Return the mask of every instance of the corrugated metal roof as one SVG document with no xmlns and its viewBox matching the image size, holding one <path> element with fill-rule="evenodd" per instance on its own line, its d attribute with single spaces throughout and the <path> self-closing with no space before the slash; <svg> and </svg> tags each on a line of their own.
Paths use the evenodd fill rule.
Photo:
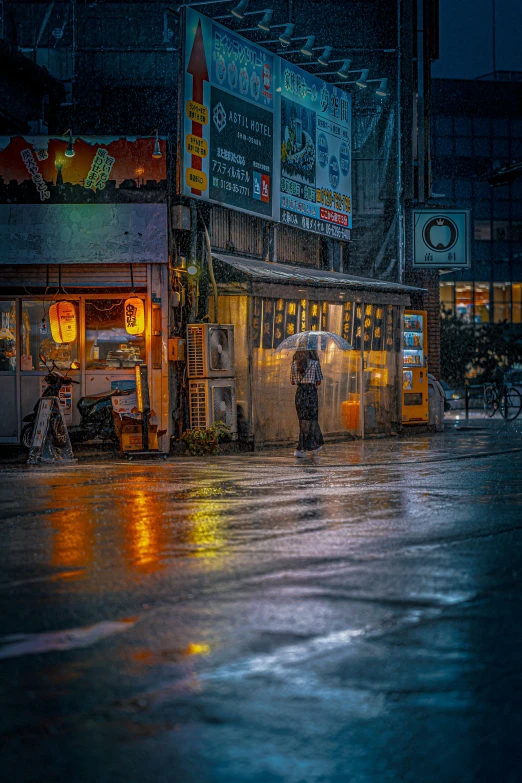
<svg viewBox="0 0 522 783">
<path fill-rule="evenodd" d="M 330 288 L 388 292 L 400 294 L 424 293 L 425 289 L 385 281 L 293 265 L 274 263 L 267 263 L 257 259 L 251 259 L 219 253 L 213 254 L 213 258 L 218 262 L 216 266 L 216 277 L 218 282 L 234 282 L 226 266 L 233 268 L 252 280 L 265 283 L 292 284 L 298 283 L 299 285 Z M 219 263 L 227 265 L 220 269 Z"/>
</svg>

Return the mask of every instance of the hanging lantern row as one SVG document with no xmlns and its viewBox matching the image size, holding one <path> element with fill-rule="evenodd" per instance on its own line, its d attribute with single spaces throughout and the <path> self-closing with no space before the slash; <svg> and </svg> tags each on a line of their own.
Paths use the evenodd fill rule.
<svg viewBox="0 0 522 783">
<path fill-rule="evenodd" d="M 124 310 L 125 326 L 127 333 L 131 335 L 141 335 L 145 330 L 145 316 L 144 303 L 141 298 L 134 296 L 125 300 Z"/>
<path fill-rule="evenodd" d="M 77 336 L 77 322 L 76 309 L 74 303 L 64 300 L 52 304 L 49 309 L 49 319 L 53 341 L 59 344 L 66 344 L 74 342 Z M 124 309 L 125 328 L 129 335 L 141 335 L 145 330 L 145 312 L 144 303 L 141 298 L 134 296 L 125 300 Z"/>
<path fill-rule="evenodd" d="M 77 335 L 77 324 L 76 309 L 74 303 L 67 301 L 59 301 L 52 304 L 49 309 L 49 319 L 52 337 L 55 343 L 65 344 L 75 342 Z"/>
</svg>

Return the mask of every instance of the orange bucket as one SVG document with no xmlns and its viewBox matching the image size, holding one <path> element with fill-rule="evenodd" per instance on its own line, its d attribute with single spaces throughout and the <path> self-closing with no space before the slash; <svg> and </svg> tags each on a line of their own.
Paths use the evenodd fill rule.
<svg viewBox="0 0 522 783">
<path fill-rule="evenodd" d="M 345 401 L 341 403 L 343 427 L 348 430 L 357 430 L 359 426 L 360 408 L 360 401 Z"/>
</svg>

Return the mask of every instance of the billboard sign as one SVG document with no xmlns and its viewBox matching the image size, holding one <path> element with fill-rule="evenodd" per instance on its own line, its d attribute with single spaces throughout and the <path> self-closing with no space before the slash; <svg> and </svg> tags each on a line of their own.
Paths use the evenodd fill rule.
<svg viewBox="0 0 522 783">
<path fill-rule="evenodd" d="M 274 98 L 273 79 L 274 57 L 268 52 L 191 9 L 186 8 L 183 119 L 184 137 L 182 155 L 183 160 L 182 191 L 185 195 L 207 200 L 260 216 L 273 217 Z"/>
<path fill-rule="evenodd" d="M 413 210 L 413 233 L 414 251 L 413 266 L 419 268 L 455 269 L 462 268 L 470 268 L 471 264 L 470 239 L 470 210 L 448 210 Z"/>
<path fill-rule="evenodd" d="M 311 75 L 190 8 L 185 8 L 182 123 L 183 133 L 181 155 L 180 190 L 182 194 L 335 238 L 349 240 L 351 224 L 351 95 Z"/>
<path fill-rule="evenodd" d="M 155 138 L 94 136 L 74 137 L 73 156 L 67 157 L 68 140 L 61 136 L 21 136 L 0 137 L 0 203 L 48 204 L 83 203 L 152 203 L 165 202 L 167 190 L 166 157 L 166 140 L 158 139 L 162 157 L 152 158 Z"/>
<path fill-rule="evenodd" d="M 280 205 L 282 222 L 342 240 L 349 240 L 352 223 L 351 200 L 351 96 L 345 91 L 316 77 L 281 59 L 280 125 L 281 165 Z"/>
</svg>

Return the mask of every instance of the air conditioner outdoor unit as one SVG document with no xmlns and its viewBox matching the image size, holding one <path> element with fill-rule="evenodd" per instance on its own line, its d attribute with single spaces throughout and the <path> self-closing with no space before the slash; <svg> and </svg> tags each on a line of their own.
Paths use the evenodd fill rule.
<svg viewBox="0 0 522 783">
<path fill-rule="evenodd" d="M 187 373 L 189 378 L 208 378 L 231 377 L 235 376 L 234 361 L 234 325 L 205 324 L 189 324 L 187 328 Z"/>
<path fill-rule="evenodd" d="M 228 426 L 233 436 L 237 436 L 237 413 L 235 379 L 203 379 L 203 380 L 189 380 L 189 402 L 190 424 L 191 429 L 207 429 L 213 424 L 220 421 Z"/>
</svg>

